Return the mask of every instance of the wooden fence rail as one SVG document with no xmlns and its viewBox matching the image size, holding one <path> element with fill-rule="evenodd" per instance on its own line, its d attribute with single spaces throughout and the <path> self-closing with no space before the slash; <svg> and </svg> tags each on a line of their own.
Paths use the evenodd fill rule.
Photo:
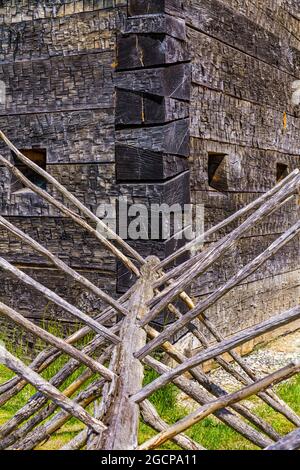
<svg viewBox="0 0 300 470">
<path fill-rule="evenodd" d="M 0 449 L 21 450 L 36 449 L 66 424 L 71 417 L 77 418 L 81 424 L 75 437 L 63 446 L 61 450 L 90 449 L 128 449 L 145 450 L 158 448 L 170 440 L 182 449 L 205 451 L 205 446 L 188 435 L 189 429 L 195 424 L 212 415 L 258 448 L 269 450 L 300 449 L 300 416 L 278 396 L 275 385 L 300 373 L 300 362 L 293 362 L 280 370 L 263 376 L 260 370 L 249 366 L 235 349 L 251 340 L 300 319 L 300 305 L 227 338 L 223 337 L 207 313 L 208 309 L 257 270 L 300 232 L 300 221 L 296 223 L 220 287 L 196 304 L 186 292 L 188 287 L 209 268 L 212 269 L 216 262 L 249 231 L 265 217 L 280 209 L 298 193 L 300 185 L 300 172 L 296 170 L 265 194 L 163 260 L 152 257 L 145 259 L 111 230 L 52 176 L 25 157 L 0 130 L 0 137 L 21 162 L 37 172 L 52 185 L 59 199 L 33 184 L 19 169 L 0 155 L 0 163 L 43 199 L 92 235 L 136 276 L 136 283 L 120 299 L 114 299 L 4 217 L 0 216 L 0 226 L 33 250 L 46 258 L 54 267 L 105 303 L 106 307 L 93 318 L 6 260 L 3 252 L 0 258 L 0 268 L 29 288 L 33 289 L 80 321 L 82 325 L 69 337 L 61 338 L 32 322 L 10 306 L 0 301 L 0 315 L 23 330 L 39 338 L 49 346 L 42 351 L 27 365 L 3 345 L 0 346 L 0 362 L 17 375 L 0 386 L 0 408 L 16 397 L 30 383 L 36 390 L 14 415 L 0 426 Z M 161 417 L 151 401 L 152 394 L 171 383 L 195 405 L 195 411 L 189 412 L 178 422 L 170 424 Z M 256 410 L 248 407 L 245 400 L 253 396 L 287 420 L 291 431 L 286 437 L 276 430 L 265 416 L 260 416 Z M 214 378 L 200 366 L 211 359 L 237 382 L 237 391 L 229 392 Z M 173 342 L 174 335 L 187 331 L 198 340 L 202 349 L 191 357 L 187 357 Z M 203 242 L 210 236 L 226 226 L 242 219 L 241 223 L 227 235 L 204 250 Z M 166 308 L 175 321 L 160 332 L 151 323 Z M 139 429 L 142 419 L 156 434 L 145 442 L 139 443 Z M 63 354 L 66 359 L 62 366 L 47 380 L 42 376 Z M 187 250 L 191 255 L 189 259 L 166 272 L 163 270 Z M 144 387 L 143 380 L 146 369 L 154 371 L 158 376 Z M 99 225 L 113 236 L 111 241 L 96 229 Z M 173 366 L 166 363 L 165 358 L 171 358 Z M 230 356 L 231 362 L 223 356 L 225 352 Z M 180 311 L 183 303 L 186 311 Z"/>
</svg>

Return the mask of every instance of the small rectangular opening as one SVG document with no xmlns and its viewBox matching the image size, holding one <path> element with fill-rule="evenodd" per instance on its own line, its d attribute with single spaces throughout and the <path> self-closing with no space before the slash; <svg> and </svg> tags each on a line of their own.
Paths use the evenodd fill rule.
<svg viewBox="0 0 300 470">
<path fill-rule="evenodd" d="M 220 153 L 208 153 L 208 182 L 210 187 L 216 190 L 221 191 L 226 191 L 228 188 L 228 177 L 227 170 L 226 165 L 227 167 L 227 155 Z"/>
<path fill-rule="evenodd" d="M 281 163 L 277 163 L 276 174 L 276 179 L 277 183 L 281 181 L 286 177 L 287 177 L 289 172 L 288 169 L 288 165 Z"/>
<path fill-rule="evenodd" d="M 27 178 L 34 184 L 40 188 L 45 190 L 47 185 L 45 179 L 40 175 L 17 158 L 14 153 L 12 153 L 14 166 Z M 41 168 L 46 170 L 46 160 L 47 154 L 46 149 L 20 149 L 20 152 L 29 159 Z M 14 193 L 26 190 L 31 191 L 20 180 L 13 175 L 11 183 L 11 189 Z"/>
</svg>

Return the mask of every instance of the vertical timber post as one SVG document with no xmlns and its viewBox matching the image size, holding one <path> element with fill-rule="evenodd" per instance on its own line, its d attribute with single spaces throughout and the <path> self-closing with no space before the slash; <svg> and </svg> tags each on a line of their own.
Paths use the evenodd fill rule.
<svg viewBox="0 0 300 470">
<path fill-rule="evenodd" d="M 149 229 L 153 213 L 151 209 L 152 204 L 167 207 L 180 207 L 183 211 L 185 205 L 191 203 L 190 190 L 190 168 L 189 163 L 190 129 L 191 75 L 191 59 L 186 31 L 185 12 L 182 0 L 128 0 L 128 15 L 121 33 L 117 36 L 116 66 L 114 78 L 116 90 L 115 126 L 116 134 L 115 159 L 116 179 L 120 193 L 128 198 L 128 204 L 139 203 L 148 206 L 148 217 L 145 221 L 145 227 Z M 166 230 L 160 229 L 154 241 L 150 236 L 139 240 L 130 239 L 130 233 L 127 240 L 142 256 L 156 255 L 163 259 L 186 243 L 185 236 L 175 237 L 176 231 L 180 231 L 173 222 Z M 117 293 L 125 293 L 134 281 L 134 276 L 118 262 L 117 279 Z M 165 318 L 157 320 L 165 322 Z"/>
<path fill-rule="evenodd" d="M 121 343 L 115 347 L 111 361 L 110 368 L 116 374 L 117 378 L 105 386 L 103 393 L 103 397 L 98 416 L 107 427 L 107 430 L 99 435 L 89 439 L 90 443 L 88 446 L 89 450 L 128 450 L 136 448 L 138 444 L 138 434 L 140 414 L 139 405 L 130 400 L 130 397 L 143 387 L 144 369 L 142 363 L 134 357 L 134 353 L 146 344 L 146 333 L 137 323 L 148 312 L 147 302 L 152 299 L 154 294 L 152 285 L 157 275 L 154 268 L 159 262 L 158 258 L 152 256 L 147 258 L 145 265 L 141 268 L 141 277 L 137 282 L 134 291 L 127 307 L 130 314 L 123 321 L 120 333 Z"/>
</svg>

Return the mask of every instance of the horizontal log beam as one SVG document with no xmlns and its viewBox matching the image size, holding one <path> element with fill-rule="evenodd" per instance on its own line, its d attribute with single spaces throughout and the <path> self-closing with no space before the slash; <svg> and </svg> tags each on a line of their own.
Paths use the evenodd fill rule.
<svg viewBox="0 0 300 470">
<path fill-rule="evenodd" d="M 185 41 L 186 39 L 186 29 L 184 20 L 180 18 L 176 18 L 168 15 L 162 14 L 153 14 L 149 15 L 145 14 L 146 15 L 132 17 L 128 17 L 126 21 L 125 29 L 125 33 L 138 34 L 166 34 L 175 38 Z"/>
<path fill-rule="evenodd" d="M 154 152 L 124 145 L 116 145 L 116 173 L 117 181 L 122 182 L 145 181 L 162 181 L 178 175 L 189 170 L 188 160 L 184 157 L 173 155 L 165 154 L 161 152 Z"/>
<path fill-rule="evenodd" d="M 128 127 L 136 125 L 164 124 L 175 120 L 184 119 L 189 116 L 189 104 L 186 102 L 167 97 L 163 97 L 155 95 L 149 93 L 137 92 L 131 90 L 117 89 L 116 90 L 116 115 L 115 122 L 117 127 Z"/>
<path fill-rule="evenodd" d="M 188 157 L 189 153 L 189 119 L 182 119 L 160 126 L 149 127 L 143 128 L 123 129 L 116 131 L 116 144 L 127 145 L 140 149 Z"/>
<path fill-rule="evenodd" d="M 191 68 L 190 64 L 183 63 L 185 64 L 173 64 L 165 67 L 144 69 L 124 72 L 118 72 L 115 77 L 115 83 L 118 88 L 139 92 L 149 93 L 155 95 L 188 101 L 190 100 L 191 88 Z"/>
<path fill-rule="evenodd" d="M 128 5 L 128 12 L 130 16 L 134 16 L 146 14 L 165 13 L 178 16 L 183 16 L 183 4 L 182 0 L 129 0 Z"/>
<path fill-rule="evenodd" d="M 134 69 L 172 64 L 189 61 L 190 57 L 185 42 L 179 40 L 170 36 L 164 35 L 158 35 L 149 34 L 145 35 L 131 34 L 118 36 L 117 45 L 117 70 Z"/>
</svg>

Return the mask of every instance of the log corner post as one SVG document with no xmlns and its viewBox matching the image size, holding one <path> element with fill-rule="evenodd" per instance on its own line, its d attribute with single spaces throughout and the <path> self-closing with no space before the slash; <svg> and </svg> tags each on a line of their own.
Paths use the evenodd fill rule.
<svg viewBox="0 0 300 470">
<path fill-rule="evenodd" d="M 191 202 L 190 163 L 190 111 L 192 80 L 191 53 L 188 41 L 183 0 L 128 0 L 128 14 L 122 30 L 117 38 L 114 81 L 115 87 L 115 171 L 116 181 L 122 190 L 122 195 L 127 197 L 129 205 L 140 202 L 147 205 L 149 217 L 145 221 L 145 227 L 150 227 L 151 219 L 151 202 L 172 206 L 178 203 L 182 208 Z M 185 237 L 175 237 L 176 228 L 172 223 L 167 238 L 161 229 L 156 241 L 149 239 L 135 240 L 128 238 L 129 244 L 145 257 L 150 253 L 158 256 L 163 259 L 181 247 L 186 243 Z M 117 292 L 123 294 L 131 287 L 135 279 L 128 270 L 118 262 L 117 279 Z"/>
<path fill-rule="evenodd" d="M 133 402 L 130 397 L 143 387 L 144 369 L 142 363 L 133 356 L 138 350 L 146 344 L 147 334 L 139 325 L 139 321 L 148 311 L 147 302 L 154 297 L 153 283 L 157 276 L 155 268 L 159 263 L 159 258 L 150 255 L 141 270 L 141 276 L 136 285 L 128 305 L 129 313 L 123 322 L 120 332 L 121 342 L 115 347 L 109 368 L 115 373 L 116 377 L 112 382 L 106 384 L 103 394 L 104 398 L 100 406 L 98 418 L 107 426 L 107 430 L 99 435 L 89 437 L 88 450 L 131 450 L 136 448 L 138 444 L 138 434 L 140 414 L 139 405 Z"/>
</svg>

